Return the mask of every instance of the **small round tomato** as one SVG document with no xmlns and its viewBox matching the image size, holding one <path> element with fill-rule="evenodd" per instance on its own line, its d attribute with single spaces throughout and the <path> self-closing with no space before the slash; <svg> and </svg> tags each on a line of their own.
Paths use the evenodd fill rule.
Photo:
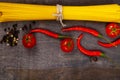
<svg viewBox="0 0 120 80">
<path fill-rule="evenodd" d="M 27 34 L 23 36 L 22 42 L 24 46 L 24 47 L 29 48 L 31 48 L 35 46 L 36 44 L 36 39 L 34 35 L 32 34 Z"/>
<path fill-rule="evenodd" d="M 106 32 L 109 37 L 114 38 L 120 35 L 120 26 L 118 24 L 114 23 L 111 23 L 107 25 L 106 28 Z"/>
<path fill-rule="evenodd" d="M 61 49 L 65 52 L 71 52 L 73 50 L 74 46 L 74 42 L 72 38 L 67 38 L 62 40 L 60 46 L 61 44 Z"/>
</svg>

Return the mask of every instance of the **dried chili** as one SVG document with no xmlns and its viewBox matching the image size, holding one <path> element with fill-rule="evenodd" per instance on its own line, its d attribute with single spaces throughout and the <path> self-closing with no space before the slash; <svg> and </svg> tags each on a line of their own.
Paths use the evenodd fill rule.
<svg viewBox="0 0 120 80">
<path fill-rule="evenodd" d="M 83 37 L 83 34 L 82 34 L 78 37 L 77 42 L 77 46 L 79 50 L 80 51 L 86 55 L 91 56 L 97 56 L 106 57 L 105 54 L 98 50 L 88 50 L 81 46 L 83 45 L 80 45 L 80 42 Z"/>
<path fill-rule="evenodd" d="M 96 37 L 103 38 L 103 37 L 100 33 L 93 29 L 80 26 L 71 26 L 73 27 L 63 28 L 62 30 L 63 32 L 70 31 L 81 31 L 89 33 Z"/>
<path fill-rule="evenodd" d="M 65 38 L 69 38 L 69 36 L 66 36 L 59 34 L 53 32 L 45 29 L 39 28 L 35 28 L 37 29 L 33 29 L 29 32 L 32 33 L 37 33 L 35 32 L 40 33 L 41 33 L 45 34 L 54 38 L 59 38 L 60 39 Z"/>
<path fill-rule="evenodd" d="M 116 46 L 120 44 L 120 39 L 117 39 L 117 40 L 111 43 L 104 43 L 100 41 L 98 41 L 98 44 L 102 46 L 107 48 L 114 47 L 114 44 Z"/>
</svg>

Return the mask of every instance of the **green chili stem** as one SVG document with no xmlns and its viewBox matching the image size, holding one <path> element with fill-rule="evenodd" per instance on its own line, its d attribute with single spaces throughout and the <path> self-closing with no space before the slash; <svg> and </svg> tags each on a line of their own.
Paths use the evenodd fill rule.
<svg viewBox="0 0 120 80">
<path fill-rule="evenodd" d="M 105 58 L 114 65 L 116 65 L 114 66 L 120 68 L 120 64 L 116 63 L 113 59 L 107 56 L 103 53 L 102 52 L 100 56 L 104 58 Z"/>
<path fill-rule="evenodd" d="M 106 58 L 108 61 L 113 62 L 113 61 L 110 57 L 106 56 L 103 57 Z"/>
<path fill-rule="evenodd" d="M 60 35 L 57 37 L 61 39 L 64 38 L 72 38 L 72 37 L 61 35 Z"/>
<path fill-rule="evenodd" d="M 116 45 L 111 43 L 110 40 L 109 40 L 101 35 L 100 33 L 98 36 L 98 37 L 103 39 L 107 41 L 109 43 L 116 47 L 118 46 Z"/>
<path fill-rule="evenodd" d="M 115 61 L 111 60 L 113 59 L 107 56 L 103 53 L 101 53 L 101 57 L 103 57 L 107 59 L 109 61 L 113 63 Z"/>
<path fill-rule="evenodd" d="M 103 38 L 103 37 L 100 33 L 98 36 L 99 38 Z"/>
<path fill-rule="evenodd" d="M 117 45 L 111 43 L 110 40 L 109 40 L 104 37 L 101 37 L 108 42 L 108 43 L 114 45 L 112 46 L 117 47 Z"/>
</svg>

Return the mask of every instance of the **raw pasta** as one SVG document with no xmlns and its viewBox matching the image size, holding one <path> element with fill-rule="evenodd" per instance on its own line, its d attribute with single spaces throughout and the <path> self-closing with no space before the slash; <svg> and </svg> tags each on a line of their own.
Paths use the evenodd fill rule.
<svg viewBox="0 0 120 80">
<path fill-rule="evenodd" d="M 52 15 L 56 13 L 57 13 L 56 6 L 39 5 L 25 4 L 14 3 L 10 3 L 0 2 L 0 22 L 14 21 L 18 21 L 33 20 L 55 20 L 56 18 L 57 17 Z M 102 5 L 86 6 L 63 6 L 63 19 L 66 20 L 88 20 L 92 21 L 109 22 L 116 22 L 120 23 L 120 6 L 116 4 L 109 4 L 107 5 Z"/>
</svg>

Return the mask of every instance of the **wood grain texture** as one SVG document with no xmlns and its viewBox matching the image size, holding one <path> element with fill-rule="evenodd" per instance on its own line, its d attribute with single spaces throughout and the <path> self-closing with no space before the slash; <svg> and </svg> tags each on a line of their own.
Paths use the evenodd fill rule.
<svg viewBox="0 0 120 80">
<path fill-rule="evenodd" d="M 20 32 L 18 46 L 14 47 L 8 47 L 4 44 L 0 44 L 0 80 L 120 80 L 120 69 L 117 69 L 114 67 L 115 65 L 103 58 L 98 58 L 98 62 L 92 63 L 88 60 L 90 59 L 84 55 L 75 47 L 75 49 L 69 54 L 71 55 L 65 55 L 65 53 L 60 49 L 59 45 L 60 41 L 44 35 L 42 34 L 34 34 L 37 38 L 37 45 L 32 49 L 25 49 L 21 43 L 22 37 L 25 33 L 26 32 Z M 116 3 L 120 3 L 120 0 L 0 0 L 0 1 L 9 2 L 25 3 L 38 4 L 57 5 L 55 4 L 72 5 L 84 5 L 103 4 Z M 90 49 L 99 49 L 103 51 L 117 63 L 120 63 L 120 45 L 116 48 L 107 49 L 99 46 L 97 44 L 97 40 L 100 40 L 88 34 L 84 33 L 85 35 L 84 40 L 83 38 L 82 44 L 85 48 Z M 43 28 L 48 29 L 57 33 L 65 34 L 67 35 L 74 36 L 76 39 L 81 33 L 82 32 L 77 32 L 65 33 L 61 32 L 61 28 L 59 22 L 53 21 L 36 21 L 36 24 L 32 24 L 33 28 Z M 94 22 L 84 21 L 64 21 L 64 22 L 67 26 L 67 27 L 76 25 L 80 25 L 89 27 L 95 29 L 100 32 L 106 37 L 108 38 L 106 34 L 105 33 L 105 27 L 107 23 Z M 18 25 L 18 29 L 22 27 L 26 24 L 31 24 L 31 21 L 26 21 L 24 22 L 12 22 L 0 23 L 0 39 L 2 38 L 4 34 L 7 34 L 3 31 L 4 29 L 5 28 L 12 27 L 12 25 L 17 23 Z M 103 42 L 104 40 L 99 39 Z M 114 39 L 110 39 L 111 41 Z M 73 41 L 76 42 L 76 40 Z"/>
</svg>

